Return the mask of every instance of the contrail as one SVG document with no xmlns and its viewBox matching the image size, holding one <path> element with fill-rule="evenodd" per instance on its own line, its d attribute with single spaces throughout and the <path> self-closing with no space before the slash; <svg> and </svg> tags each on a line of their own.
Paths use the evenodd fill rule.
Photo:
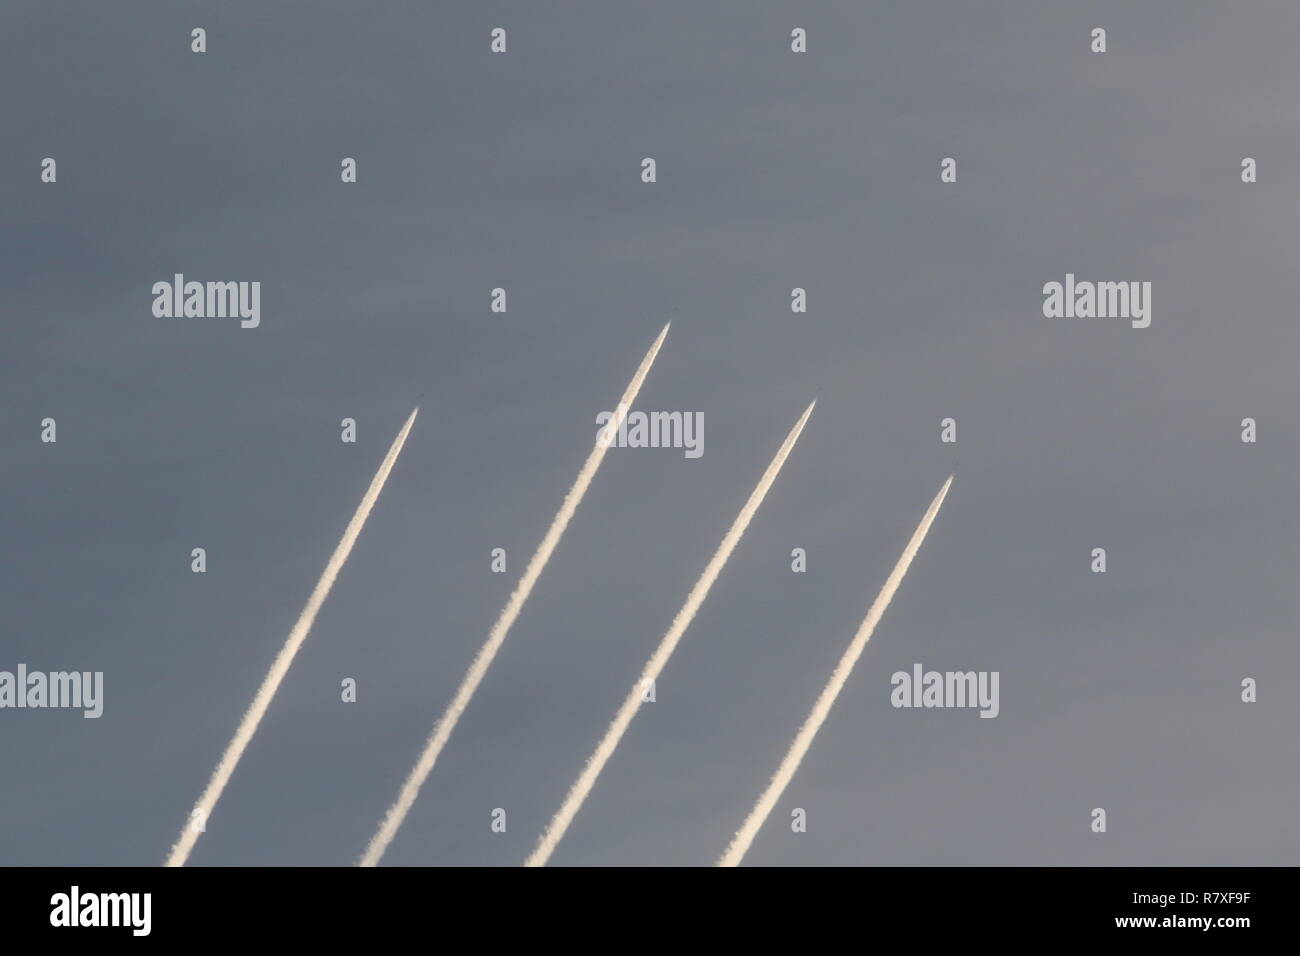
<svg viewBox="0 0 1300 956">
<path fill-rule="evenodd" d="M 418 760 L 403 784 L 396 799 L 357 864 L 367 868 L 377 865 L 402 824 L 460 717 L 477 689 L 586 492 L 608 449 L 612 437 L 618 429 L 650 370 L 669 330 L 669 321 L 649 349 L 624 393 L 611 419 L 604 427 L 556 515 L 486 640 L 477 653 L 450 703 L 433 729 Z"/>
<path fill-rule="evenodd" d="M 531 867 L 544 866 L 593 787 L 597 778 L 626 731 L 642 700 L 644 688 L 659 676 L 683 634 L 699 610 L 716 579 L 766 496 L 810 416 L 816 403 L 815 399 L 808 407 L 788 435 L 729 529 L 664 636 L 643 670 L 639 681 L 632 688 L 562 804 L 539 839 L 537 846 L 523 865 Z"/>
<path fill-rule="evenodd" d="M 191 821 L 184 826 L 164 865 L 176 868 L 185 864 L 202 830 L 197 822 L 208 818 L 214 808 L 300 647 L 308 634 L 321 607 L 351 551 L 401 451 L 419 410 L 415 407 L 390 447 L 286 641 L 276 657 L 191 814 Z"/>
<path fill-rule="evenodd" d="M 945 498 L 953 479 L 950 475 L 932 502 L 831 676 L 809 715 L 799 730 L 789 750 L 769 784 L 717 863 L 718 866 L 735 866 L 739 864 L 771 811 L 794 775 L 879 621 L 905 576 Z"/>
</svg>

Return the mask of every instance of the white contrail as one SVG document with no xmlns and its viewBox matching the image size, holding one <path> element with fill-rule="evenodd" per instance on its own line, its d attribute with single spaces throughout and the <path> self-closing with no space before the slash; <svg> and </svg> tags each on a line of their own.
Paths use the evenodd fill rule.
<svg viewBox="0 0 1300 956">
<path fill-rule="evenodd" d="M 556 515 L 486 640 L 477 653 L 450 703 L 433 729 L 418 760 L 401 787 L 399 794 L 363 853 L 358 865 L 368 867 L 377 865 L 418 796 L 420 790 L 459 719 L 485 675 L 588 488 L 614 436 L 641 387 L 671 326 L 669 321 L 649 349 L 624 393 L 611 419 L 604 427 Z"/>
<path fill-rule="evenodd" d="M 642 701 L 645 688 L 658 678 L 680 639 L 698 611 L 719 574 L 767 494 L 810 416 L 816 403 L 815 399 L 808 407 L 788 435 L 741 510 L 643 670 L 640 679 L 632 688 L 562 804 L 539 839 L 537 846 L 523 865 L 532 867 L 544 866 L 593 787 L 597 778 L 623 736 Z"/>
<path fill-rule="evenodd" d="M 953 481 L 951 475 L 936 495 L 845 652 L 769 784 L 717 863 L 718 866 L 735 866 L 739 864 L 771 811 L 794 775 L 879 621 L 888 606 L 919 549 Z"/>
<path fill-rule="evenodd" d="M 390 447 L 286 641 L 276 657 L 212 775 L 166 861 L 165 866 L 178 867 L 185 864 L 202 830 L 202 826 L 214 808 L 306 636 L 343 565 L 346 561 L 404 445 L 419 409 L 415 407 Z"/>
</svg>

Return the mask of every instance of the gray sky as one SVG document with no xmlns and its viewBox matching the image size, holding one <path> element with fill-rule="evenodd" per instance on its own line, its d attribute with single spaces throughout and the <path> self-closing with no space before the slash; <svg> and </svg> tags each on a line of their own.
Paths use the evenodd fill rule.
<svg viewBox="0 0 1300 956">
<path fill-rule="evenodd" d="M 747 859 L 752 864 L 1278 864 L 1297 860 L 1300 515 L 1293 251 L 1300 243 L 1300 110 L 1293 49 L 1300 10 L 1288 2 L 1017 3 L 555 3 L 8 3 L 0 11 L 1 476 L 3 482 L 0 668 L 103 670 L 106 711 L 0 710 L 0 864 L 160 863 L 406 414 L 423 409 L 385 493 L 191 859 L 192 865 L 350 864 L 364 847 L 590 449 L 596 412 L 610 408 L 664 320 L 675 323 L 637 406 L 704 413 L 704 451 L 614 449 L 384 862 L 396 865 L 520 863 L 782 438 L 814 394 L 820 404 L 775 487 L 553 860 L 554 865 L 705 865 L 719 854 L 771 774 L 935 490 L 957 468 L 945 509 L 808 757 Z M 999 670 L 1002 712 L 892 709 L 889 676 L 918 662 L 937 670 Z M 150 286 L 178 271 L 195 280 L 260 280 L 263 323 L 152 317 Z M 1152 322 L 1043 318 L 1041 286 L 1066 276 L 1153 282 Z M 509 574 L 489 573 L 491 548 L 507 548 Z M 487 311 L 492 287 L 508 288 L 509 312 Z M 1108 29 L 1108 53 L 1087 52 L 1092 27 Z M 341 157 L 358 159 L 359 183 L 339 182 Z M 1259 183 L 1240 183 L 1241 157 L 1258 159 Z M 808 288 L 809 313 L 790 313 L 793 286 Z M 509 53 L 488 52 L 494 26 L 508 29 Z M 958 420 L 957 445 L 939 443 L 940 419 Z M 794 26 L 809 30 L 808 54 L 788 50 Z M 191 548 L 208 549 L 208 573 L 190 573 Z M 808 573 L 790 573 L 791 548 L 808 549 Z M 208 53 L 190 53 L 192 27 L 208 29 Z M 358 443 L 339 442 L 341 418 L 358 420 Z M 1242 678 L 1259 680 L 1259 703 L 1240 702 Z M 1108 833 L 1089 832 L 1091 808 L 1107 809 Z M 1089 572 L 1092 548 L 1108 549 L 1107 574 Z M 658 183 L 638 181 L 644 156 L 658 160 Z M 58 183 L 39 182 L 43 157 L 58 160 Z M 958 182 L 938 181 L 945 156 L 958 159 Z M 342 678 L 358 680 L 358 703 L 340 702 Z M 57 444 L 39 442 L 44 417 L 58 420 Z M 1258 419 L 1258 443 L 1239 441 L 1245 416 Z M 489 831 L 492 808 L 507 809 L 507 833 Z M 791 833 L 791 808 L 807 810 L 808 832 Z"/>
</svg>

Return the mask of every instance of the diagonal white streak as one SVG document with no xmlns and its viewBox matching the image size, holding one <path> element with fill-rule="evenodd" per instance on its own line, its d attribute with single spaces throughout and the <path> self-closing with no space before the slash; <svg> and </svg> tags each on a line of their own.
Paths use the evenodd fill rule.
<svg viewBox="0 0 1300 956">
<path fill-rule="evenodd" d="M 427 740 L 424 748 L 359 861 L 361 867 L 375 866 L 382 857 L 418 796 L 439 755 L 505 639 L 587 490 L 607 451 L 612 437 L 619 427 L 651 368 L 669 330 L 670 322 L 663 329 L 646 354 L 623 395 L 614 413 L 585 462 L 556 515 L 486 640 L 477 653 L 455 694 Z"/>
<path fill-rule="evenodd" d="M 207 819 L 212 812 L 300 647 L 307 636 L 321 607 L 348 557 L 401 451 L 419 410 L 413 410 L 390 447 L 287 639 L 276 657 L 215 769 L 192 814 L 172 848 L 164 865 L 176 868 L 185 864 L 202 830 L 198 823 Z"/>
<path fill-rule="evenodd" d="M 815 400 L 805 411 L 788 435 L 741 510 L 643 670 L 640 678 L 625 698 L 611 723 L 560 807 L 541 836 L 535 849 L 525 862 L 525 866 L 544 866 L 592 789 L 599 775 L 623 736 L 640 705 L 645 687 L 659 676 L 679 641 L 703 603 L 709 591 L 767 494 L 815 407 Z"/>
<path fill-rule="evenodd" d="M 774 806 L 793 777 L 867 643 L 907 572 L 940 508 L 953 480 L 951 475 L 931 503 L 914 533 L 831 676 L 767 787 L 717 863 L 718 866 L 735 866 L 740 863 Z"/>
</svg>

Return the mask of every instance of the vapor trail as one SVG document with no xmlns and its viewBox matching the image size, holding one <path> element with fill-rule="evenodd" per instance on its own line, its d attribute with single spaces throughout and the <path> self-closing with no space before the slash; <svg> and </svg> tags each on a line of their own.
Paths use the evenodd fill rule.
<svg viewBox="0 0 1300 956">
<path fill-rule="evenodd" d="M 935 518 L 953 480 L 951 475 L 936 495 L 831 676 L 809 715 L 799 730 L 789 750 L 769 784 L 717 863 L 718 866 L 735 866 L 739 864 L 768 816 L 795 773 L 880 619 L 891 601 Z"/>
<path fill-rule="evenodd" d="M 351 551 L 401 451 L 419 411 L 418 407 L 413 410 L 390 447 L 286 641 L 276 657 L 198 801 L 189 821 L 183 828 L 164 865 L 176 868 L 185 864 L 202 830 L 195 825 L 197 819 L 206 820 L 214 808 L 300 647 L 308 634 L 321 607 Z"/>
<path fill-rule="evenodd" d="M 719 574 L 771 487 L 815 407 L 815 400 L 805 411 L 788 435 L 729 529 L 664 636 L 643 670 L 640 679 L 632 688 L 562 804 L 539 839 L 537 846 L 523 865 L 532 867 L 544 866 L 593 787 L 604 766 L 616 748 L 641 703 L 644 688 L 659 676 L 683 634 L 700 608 Z"/>
<path fill-rule="evenodd" d="M 613 438 L 652 366 L 670 327 L 669 321 L 650 347 L 624 393 L 610 421 L 606 424 L 556 515 L 486 640 L 477 653 L 450 703 L 433 729 L 416 763 L 403 784 L 396 799 L 363 853 L 358 865 L 365 867 L 375 866 L 382 857 L 418 796 L 420 790 L 459 719 L 485 675 L 588 488 L 611 443 L 601 436 Z"/>
</svg>

